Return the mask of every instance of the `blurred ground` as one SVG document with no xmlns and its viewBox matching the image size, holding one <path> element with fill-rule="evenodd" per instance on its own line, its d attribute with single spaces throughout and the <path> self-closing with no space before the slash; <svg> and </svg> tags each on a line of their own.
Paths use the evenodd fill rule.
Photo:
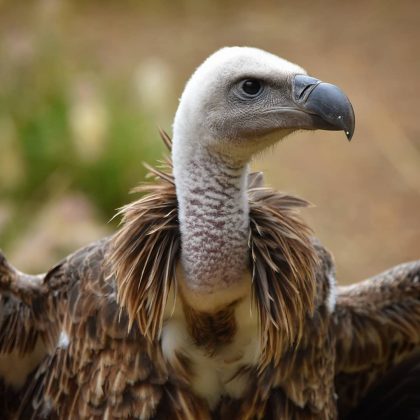
<svg viewBox="0 0 420 420">
<path fill-rule="evenodd" d="M 263 48 L 300 64 L 316 77 L 339 85 L 350 96 L 355 109 L 357 122 L 354 140 L 348 145 L 342 133 L 299 133 L 260 158 L 253 167 L 265 171 L 267 182 L 276 188 L 300 195 L 317 205 L 304 215 L 322 241 L 335 254 L 340 282 L 354 282 L 400 262 L 420 257 L 420 133 L 418 99 L 420 92 L 420 56 L 418 49 L 420 34 L 420 3 L 416 1 L 275 1 L 257 2 L 245 1 L 175 0 L 70 2 L 45 0 L 34 2 L 0 2 L 0 244 L 19 268 L 34 271 L 42 270 L 70 251 L 115 229 L 115 224 L 107 224 L 115 209 L 130 199 L 126 192 L 144 177 L 141 161 L 153 162 L 163 151 L 158 139 L 157 125 L 170 130 L 171 119 L 182 87 L 192 70 L 211 52 L 224 45 L 249 45 Z"/>
</svg>

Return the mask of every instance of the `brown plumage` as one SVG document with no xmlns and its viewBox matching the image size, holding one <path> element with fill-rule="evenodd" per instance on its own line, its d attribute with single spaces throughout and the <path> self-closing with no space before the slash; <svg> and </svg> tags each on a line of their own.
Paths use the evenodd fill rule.
<svg viewBox="0 0 420 420">
<path fill-rule="evenodd" d="M 31 279 L 17 272 L 2 259 L 1 288 L 19 304 L 2 317 L 2 354 L 18 349 L 23 354 L 32 352 L 38 336 L 47 343 L 47 355 L 18 393 L 21 399 L 17 416 L 24 419 L 44 415 L 49 418 L 101 418 L 105 417 L 178 418 L 335 418 L 334 377 L 340 410 L 345 413 L 355 406 L 389 368 L 420 347 L 420 263 L 405 265 L 360 285 L 339 289 L 336 310 L 331 316 L 327 307 L 334 267 L 328 252 L 310 238 L 308 229 L 297 217 L 294 209 L 307 205 L 304 201 L 254 185 L 260 176 L 252 174 L 250 194 L 252 225 L 249 244 L 254 296 L 258 310 L 262 351 L 257 366 L 239 366 L 236 376 L 245 376 L 248 386 L 242 399 L 223 398 L 212 414 L 204 400 L 194 394 L 188 385 L 195 371 L 187 355 L 180 353 L 171 364 L 164 357 L 159 342 L 167 297 L 176 287 L 175 269 L 178 257 L 179 240 L 175 192 L 171 174 L 153 169 L 155 181 L 138 189 L 146 195 L 123 209 L 123 226 L 116 235 L 93 244 L 73 254 L 44 276 Z M 236 333 L 232 307 L 215 314 L 201 314 L 185 306 L 186 318 L 196 344 L 214 353 Z M 68 335 L 68 343 L 58 343 L 58 324 Z M 19 331 L 13 322 L 21 322 Z"/>
<path fill-rule="evenodd" d="M 339 288 L 337 295 L 337 305 L 335 313 L 335 321 L 337 325 L 335 332 L 338 356 L 336 366 L 336 385 L 337 391 L 340 396 L 339 405 L 342 412 L 346 413 L 351 409 L 355 408 L 374 385 L 378 384 L 388 371 L 420 349 L 420 261 L 400 265 L 356 285 Z M 420 377 L 419 376 L 416 386 L 420 396 Z"/>
<path fill-rule="evenodd" d="M 175 276 L 179 237 L 176 214 L 176 198 L 172 179 L 169 174 L 155 170 L 156 183 L 142 186 L 139 190 L 149 194 L 123 209 L 125 223 L 115 237 L 98 242 L 70 256 L 44 277 L 36 290 L 39 295 L 45 290 L 52 292 L 52 284 L 60 284 L 60 289 L 55 293 L 63 299 L 55 304 L 54 319 L 62 319 L 63 327 L 69 338 L 69 347 L 58 346 L 51 356 L 47 357 L 27 386 L 21 413 L 27 413 L 37 406 L 35 413 L 45 410 L 44 405 L 51 398 L 56 409 L 60 407 L 60 416 L 70 416 L 75 413 L 88 416 L 100 409 L 114 416 L 121 412 L 149 416 L 170 410 L 173 415 L 179 409 L 184 419 L 186 406 L 190 410 L 203 410 L 202 417 L 208 409 L 202 400 L 193 396 L 188 388 L 188 359 L 180 355 L 179 365 L 169 366 L 163 359 L 157 339 L 163 320 L 163 311 L 172 282 L 176 285 Z M 319 326 L 319 316 L 314 318 L 315 305 L 322 306 L 322 299 L 316 295 L 315 273 L 317 257 L 309 236 L 309 230 L 297 217 L 294 209 L 307 205 L 303 200 L 278 194 L 268 189 L 258 187 L 250 190 L 252 223 L 250 251 L 253 268 L 254 294 L 260 314 L 262 353 L 258 368 L 259 378 L 264 384 L 261 390 L 262 395 L 252 392 L 253 402 L 249 410 L 265 406 L 271 389 L 266 385 L 280 363 L 284 364 L 284 373 L 292 371 L 291 363 L 302 365 L 310 363 L 293 355 L 293 347 L 308 345 L 309 339 L 304 340 L 304 332 L 313 321 Z M 200 323 L 210 325 L 209 329 L 200 328 L 196 338 L 215 351 L 220 341 L 228 341 L 235 330 L 233 311 L 228 308 L 221 314 L 198 314 L 186 307 L 187 319 L 193 331 Z M 256 367 L 242 366 L 237 375 L 256 376 Z M 15 283 L 6 282 L 18 297 L 24 298 L 26 290 L 16 288 Z M 14 327 L 7 327 L 4 331 L 16 337 L 22 336 Z M 133 395 L 129 405 L 122 396 L 128 392 Z M 139 389 L 145 394 L 139 401 L 136 396 Z M 112 261 L 115 269 L 108 266 L 107 261 Z M 255 181 L 259 176 L 253 175 L 250 179 Z M 111 274 L 114 269 L 116 277 Z"/>
<path fill-rule="evenodd" d="M 307 202 L 263 187 L 261 174 L 248 174 L 248 164 L 253 155 L 299 129 L 342 129 L 350 140 L 355 126 L 354 112 L 348 97 L 337 87 L 308 76 L 302 68 L 258 49 L 234 47 L 220 50 L 203 62 L 186 85 L 174 121 L 173 168 L 168 160 L 158 169 L 150 168 L 153 181 L 136 189 L 144 196 L 121 210 L 122 226 L 115 235 L 92 244 L 72 254 L 43 276 L 28 276 L 13 269 L 4 258 L 0 259 L 0 371 L 1 413 L 5 418 L 156 419 L 332 419 L 366 412 L 377 403 L 381 388 L 388 390 L 395 372 L 406 372 L 412 379 L 420 343 L 420 262 L 406 265 L 356 286 L 339 289 L 336 303 L 334 263 L 329 253 L 315 240 L 296 212 Z M 404 388 L 410 392 L 416 385 L 415 378 Z M 171 148 L 170 137 L 162 133 L 165 143 Z"/>
<path fill-rule="evenodd" d="M 310 230 L 296 215 L 296 209 L 307 206 L 307 202 L 298 198 L 276 193 L 268 188 L 259 187 L 249 189 L 251 225 L 249 243 L 252 267 L 253 291 L 260 321 L 262 351 L 260 365 L 264 368 L 273 357 L 277 363 L 284 349 L 294 346 L 302 338 L 304 317 L 313 313 L 315 301 L 315 276 L 317 257 L 310 239 Z M 149 168 L 155 177 L 155 183 L 141 186 L 133 191 L 148 194 L 122 209 L 123 225 L 114 240 L 114 250 L 110 258 L 117 279 L 119 303 L 128 310 L 131 325 L 136 318 L 142 334 L 154 341 L 159 336 L 162 328 L 165 305 L 172 286 L 176 291 L 175 272 L 180 243 L 177 216 L 177 205 L 174 181 L 171 175 L 163 170 Z M 169 141 L 167 134 L 161 133 L 167 145 Z"/>
</svg>

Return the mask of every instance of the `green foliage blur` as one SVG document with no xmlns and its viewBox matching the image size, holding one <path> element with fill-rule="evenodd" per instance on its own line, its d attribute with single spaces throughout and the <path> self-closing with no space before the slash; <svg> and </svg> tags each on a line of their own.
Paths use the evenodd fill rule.
<svg viewBox="0 0 420 420">
<path fill-rule="evenodd" d="M 212 52 L 226 45 L 245 45 L 259 47 L 299 64 L 312 76 L 339 85 L 349 96 L 356 112 L 356 133 L 350 145 L 340 132 L 300 132 L 252 162 L 255 169 L 264 171 L 265 182 L 276 189 L 300 196 L 317 205 L 304 213 L 304 218 L 335 257 L 341 282 L 352 282 L 401 262 L 419 258 L 420 230 L 420 135 L 418 116 L 420 57 L 418 51 L 420 4 L 419 0 L 355 0 L 351 2 L 295 0 L 269 0 L 262 2 L 247 0 L 23 0 L 0 0 L 0 246 L 12 263 L 23 271 L 42 272 L 78 248 L 115 231 L 118 219 L 108 223 L 117 208 L 134 199 L 128 191 L 144 180 L 143 161 L 153 164 L 165 151 L 158 134 L 158 126 L 169 131 L 179 95 L 192 71 Z"/>
<path fill-rule="evenodd" d="M 161 145 L 158 139 L 158 130 L 139 105 L 130 83 L 99 71 L 92 72 L 96 64 L 88 61 L 70 64 L 65 43 L 54 28 L 41 28 L 32 43 L 33 51 L 28 58 L 13 60 L 3 60 L 0 72 L 1 85 L 0 90 L 0 201 L 14 203 L 12 218 L 2 233 L 2 245 L 9 243 L 26 227 L 26 221 L 52 196 L 64 191 L 80 191 L 92 200 L 104 221 L 109 221 L 117 208 L 129 201 L 128 190 L 133 186 L 133 180 L 143 180 L 145 173 L 142 161 L 153 162 L 161 153 Z"/>
</svg>

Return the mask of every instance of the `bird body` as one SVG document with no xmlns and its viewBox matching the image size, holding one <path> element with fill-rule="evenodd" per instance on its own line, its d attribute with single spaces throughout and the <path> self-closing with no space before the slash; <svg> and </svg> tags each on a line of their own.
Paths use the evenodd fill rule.
<svg viewBox="0 0 420 420">
<path fill-rule="evenodd" d="M 249 174 L 248 164 L 252 156 L 298 129 L 340 129 L 351 139 L 354 129 L 354 114 L 348 99 L 338 88 L 309 77 L 302 68 L 258 49 L 234 47 L 220 50 L 206 60 L 187 83 L 175 118 L 173 144 L 164 132 L 163 139 L 172 150 L 172 159 L 160 169 L 150 168 L 155 180 L 137 189 L 145 195 L 121 209 L 122 225 L 117 233 L 72 254 L 44 275 L 32 278 L 16 271 L 3 259 L 0 263 L 0 289 L 3 305 L 0 311 L 0 374 L 3 393 L 16 393 L 19 405 L 4 407 L 18 418 L 178 418 L 182 419 L 239 418 L 330 419 L 349 415 L 391 369 L 414 354 L 420 347 L 420 262 L 404 265 L 361 285 L 336 289 L 333 260 L 296 213 L 307 202 L 263 187 L 261 174 Z M 17 379 L 4 365 L 17 355 L 34 359 Z"/>
<path fill-rule="evenodd" d="M 52 283 L 61 283 L 54 312 L 61 319 L 66 339 L 60 338 L 52 356 L 46 358 L 25 387 L 18 417 L 41 416 L 53 400 L 60 411 L 49 415 L 89 417 L 95 415 L 113 418 L 123 415 L 150 418 L 166 415 L 182 418 L 203 418 L 233 416 L 237 418 L 260 416 L 273 409 L 265 406 L 283 404 L 284 413 L 291 416 L 296 402 L 303 405 L 322 396 L 317 415 L 326 410 L 324 399 L 333 395 L 333 360 L 328 335 L 320 334 L 321 326 L 327 332 L 328 322 L 320 323 L 321 315 L 315 318 L 302 306 L 301 310 L 308 313 L 302 323 L 301 350 L 314 343 L 310 333 L 316 328 L 324 352 L 315 352 L 304 359 L 293 354 L 290 342 L 296 339 L 288 336 L 294 328 L 295 307 L 281 314 L 273 307 L 273 316 L 285 316 L 283 324 L 291 320 L 290 332 L 283 331 L 265 317 L 266 325 L 262 327 L 250 286 L 246 297 L 215 312 L 200 311 L 186 304 L 179 289 L 180 259 L 179 243 L 172 245 L 170 238 L 178 239 L 179 232 L 174 211 L 175 200 L 161 201 L 165 208 L 156 209 L 164 195 L 155 196 L 155 206 L 151 206 L 147 196 L 125 208 L 125 227 L 115 236 L 95 243 L 71 255 L 44 277 L 43 285 L 48 290 Z M 322 250 L 318 243 L 311 243 L 308 229 L 296 219 L 295 207 L 306 206 L 304 201 L 259 187 L 248 191 L 252 199 L 250 212 L 255 228 L 254 254 L 263 251 L 259 231 L 270 234 L 269 225 L 258 217 L 264 206 L 277 212 L 294 228 L 301 226 L 301 239 L 307 247 L 293 249 L 295 236 L 300 233 L 279 225 L 281 232 L 293 238 L 285 243 L 285 250 L 315 257 L 316 249 Z M 143 320 L 152 327 L 160 314 L 146 311 L 148 301 L 139 304 L 135 301 L 142 292 L 137 275 L 146 267 L 145 276 L 154 271 L 154 278 L 164 277 L 163 282 L 168 289 L 168 299 L 163 308 L 162 330 L 157 340 L 150 340 L 140 331 Z M 327 306 L 330 280 L 312 278 L 311 286 L 319 288 L 315 312 L 328 313 Z M 264 283 L 276 275 L 272 270 L 262 275 L 264 261 L 256 256 L 254 269 L 249 270 L 249 277 L 254 270 L 255 293 L 265 293 L 258 290 L 272 286 Z M 135 268 L 125 258 L 131 258 L 136 254 L 126 254 L 126 244 L 138 240 L 135 246 L 144 249 L 144 238 L 155 245 L 147 249 Z M 122 270 L 131 269 L 134 275 L 123 285 L 110 273 L 119 270 L 108 265 L 111 260 Z M 287 286 L 292 294 L 294 285 L 289 282 L 272 289 L 271 293 L 278 303 L 286 298 Z M 328 359 L 330 373 L 325 378 L 314 375 L 313 367 L 322 355 L 322 372 Z M 163 243 L 167 246 L 161 252 L 162 259 L 146 264 L 148 253 Z M 277 388 L 281 380 L 289 389 L 269 403 L 272 388 Z M 117 297 L 118 289 L 127 300 L 126 309 L 121 310 Z M 278 259 L 281 255 L 273 252 L 273 262 L 287 270 L 287 263 Z M 153 288 L 145 299 L 162 299 L 163 295 Z M 316 390 L 321 380 L 327 382 L 321 393 Z M 174 185 L 162 180 L 170 190 L 175 197 Z M 330 397 L 328 410 L 335 410 L 335 403 Z M 40 299 L 38 305 L 45 310 L 48 302 Z M 266 336 L 262 343 L 261 328 L 266 328 Z M 137 321 L 130 326 L 130 313 Z M 170 264 L 169 277 L 165 278 L 169 260 Z M 127 393 L 133 395 L 127 401 L 123 398 Z M 325 264 L 332 264 L 326 253 Z M 294 377 L 301 368 L 302 376 Z M 279 251 L 276 244 L 272 251 Z"/>
</svg>

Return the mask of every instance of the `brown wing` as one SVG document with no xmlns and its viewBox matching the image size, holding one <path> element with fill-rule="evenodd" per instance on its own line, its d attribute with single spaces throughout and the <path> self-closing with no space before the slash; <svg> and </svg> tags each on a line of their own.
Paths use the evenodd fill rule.
<svg viewBox="0 0 420 420">
<path fill-rule="evenodd" d="M 0 354 L 6 354 L 15 352 L 24 355 L 32 352 L 39 337 L 46 330 L 41 325 L 37 325 L 31 306 L 35 300 L 40 300 L 44 294 L 43 281 L 44 275 L 32 276 L 19 272 L 9 264 L 4 255 L 0 253 Z"/>
<path fill-rule="evenodd" d="M 50 280 L 56 271 L 56 267 L 45 275 L 32 276 L 20 272 L 9 264 L 3 254 L 0 253 L 0 401 L 0 412 L 4 414 L 14 409 L 17 397 L 28 376 L 41 362 L 44 357 L 56 347 L 60 331 L 60 321 L 54 308 L 59 296 L 57 289 L 54 294 L 52 288 L 57 286 L 56 282 Z"/>
<path fill-rule="evenodd" d="M 164 418 L 206 418 L 208 413 L 206 404 L 191 394 L 181 378 L 169 370 L 162 355 L 159 342 L 152 342 L 141 335 L 136 323 L 130 326 L 126 312 L 117 304 L 115 278 L 108 274 L 106 266 L 109 240 L 103 240 L 74 254 L 65 261 L 60 268 L 60 276 L 67 278 L 67 297 L 62 301 L 63 327 L 64 333 L 54 354 L 46 359 L 28 383 L 18 417 L 24 419 L 45 415 L 49 418 Z"/>
<path fill-rule="evenodd" d="M 420 261 L 400 265 L 359 284 L 346 287 L 339 288 L 335 316 L 335 335 L 337 340 L 336 387 L 338 396 L 339 410 L 344 415 L 351 409 L 357 406 L 365 395 L 385 377 L 387 373 L 401 362 L 411 357 L 414 352 L 420 350 Z"/>
<path fill-rule="evenodd" d="M 385 376 L 367 395 L 355 409 L 351 411 L 345 420 L 368 420 L 372 419 L 391 420 L 399 419 L 410 420 L 420 420 L 420 352 L 417 352 L 390 370 Z"/>
</svg>

